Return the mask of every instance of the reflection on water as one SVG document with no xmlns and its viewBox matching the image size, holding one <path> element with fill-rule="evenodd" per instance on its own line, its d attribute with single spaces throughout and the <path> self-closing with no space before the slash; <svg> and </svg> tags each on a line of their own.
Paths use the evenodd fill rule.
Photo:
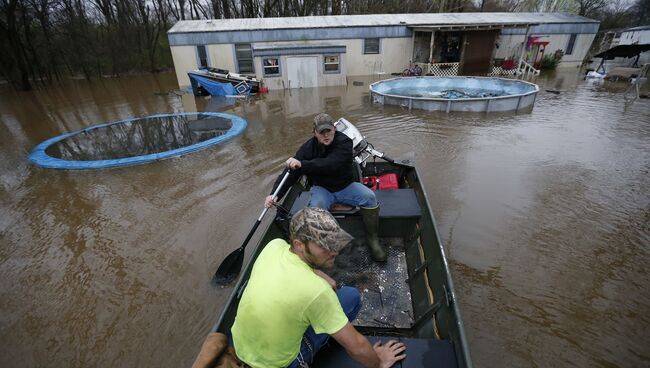
<svg viewBox="0 0 650 368">
<path fill-rule="evenodd" d="M 215 116 L 196 114 L 198 115 L 183 115 L 151 117 L 116 123 L 84 130 L 76 134 L 63 139 L 49 146 L 46 150 L 47 154 L 56 158 L 68 160 L 106 160 L 146 155 L 169 151 L 202 142 L 224 134 L 232 127 L 231 120 Z"/>
<path fill-rule="evenodd" d="M 0 367 L 29 366 L 189 366 L 231 290 L 211 288 L 210 279 L 223 257 L 242 244 L 284 162 L 311 133 L 311 118 L 320 111 L 352 121 L 375 147 L 393 158 L 415 159 L 433 210 L 452 271 L 474 361 L 477 367 L 571 366 L 576 367 L 650 367 L 650 270 L 650 105 L 648 100 L 626 100 L 620 91 L 586 81 L 575 70 L 542 76 L 534 110 L 525 114 L 449 114 L 370 104 L 367 79 L 352 78 L 348 86 L 273 92 L 246 99 L 200 98 L 177 92 L 173 73 L 93 82 L 79 81 L 31 93 L 14 93 L 0 86 Z M 198 153 L 136 167 L 78 172 L 45 170 L 28 164 L 26 155 L 38 142 L 102 121 L 119 121 L 130 117 L 185 111 L 219 111 L 240 115 L 248 121 L 248 129 L 237 138 Z"/>
</svg>

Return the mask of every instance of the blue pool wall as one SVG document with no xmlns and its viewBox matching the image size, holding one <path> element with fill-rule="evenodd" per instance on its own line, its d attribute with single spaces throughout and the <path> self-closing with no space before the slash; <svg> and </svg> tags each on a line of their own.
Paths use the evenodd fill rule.
<svg viewBox="0 0 650 368">
<path fill-rule="evenodd" d="M 47 168 L 77 170 L 110 168 L 144 164 L 201 150 L 233 138 L 243 132 L 247 126 L 246 120 L 236 115 L 224 113 L 212 112 L 185 112 L 187 113 L 165 114 L 152 115 L 90 126 L 90 127 L 58 136 L 45 141 L 36 146 L 29 155 L 28 159 L 37 166 Z M 117 124 L 121 124 L 138 120 L 153 119 L 162 117 L 185 116 L 191 116 L 193 115 L 204 115 L 220 117 L 231 120 L 232 126 L 225 134 L 191 145 L 164 152 L 116 159 L 84 161 L 68 160 L 59 159 L 48 155 L 45 151 L 49 146 L 66 138 L 96 129 Z"/>
</svg>

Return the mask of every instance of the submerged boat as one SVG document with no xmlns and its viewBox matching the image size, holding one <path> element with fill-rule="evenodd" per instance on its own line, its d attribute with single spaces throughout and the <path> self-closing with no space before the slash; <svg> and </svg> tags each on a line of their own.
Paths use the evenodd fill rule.
<svg viewBox="0 0 650 368">
<path fill-rule="evenodd" d="M 243 74 L 234 73 L 227 70 L 209 67 L 205 69 L 199 69 L 189 72 L 188 75 L 195 95 L 232 95 L 253 93 L 257 93 L 261 87 L 262 83 L 254 77 Z"/>
<path fill-rule="evenodd" d="M 341 118 L 336 124 L 338 130 L 352 138 L 355 149 L 355 165 L 359 180 L 372 186 L 380 203 L 380 239 L 388 254 L 388 260 L 381 264 L 373 262 L 365 245 L 352 243 L 340 252 L 333 269 L 326 271 L 339 285 L 358 287 L 362 295 L 363 306 L 353 325 L 371 341 L 395 339 L 405 343 L 407 358 L 394 366 L 409 367 L 472 367 L 470 355 L 447 261 L 430 206 L 416 167 L 409 160 L 395 161 L 374 149 L 351 123 Z M 274 219 L 263 228 L 263 233 L 230 296 L 213 330 L 230 336 L 230 329 L 234 322 L 239 302 L 256 259 L 266 244 L 276 238 L 288 238 L 288 229 L 291 216 L 307 205 L 309 198 L 309 184 L 303 177 L 287 193 L 279 205 Z M 312 367 L 360 367 L 333 338 L 318 354 Z M 363 238 L 365 234 L 361 216 L 356 208 L 332 212 L 344 229 L 357 238 Z"/>
</svg>

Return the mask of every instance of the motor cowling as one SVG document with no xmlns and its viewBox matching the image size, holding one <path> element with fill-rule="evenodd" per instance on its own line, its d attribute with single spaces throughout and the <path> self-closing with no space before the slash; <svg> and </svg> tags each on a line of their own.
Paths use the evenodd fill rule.
<svg viewBox="0 0 650 368">
<path fill-rule="evenodd" d="M 348 136 L 352 140 L 353 144 L 353 153 L 355 158 L 359 157 L 365 151 L 368 146 L 368 143 L 365 138 L 355 126 L 344 118 L 340 118 L 339 120 L 334 123 L 336 130 Z"/>
</svg>

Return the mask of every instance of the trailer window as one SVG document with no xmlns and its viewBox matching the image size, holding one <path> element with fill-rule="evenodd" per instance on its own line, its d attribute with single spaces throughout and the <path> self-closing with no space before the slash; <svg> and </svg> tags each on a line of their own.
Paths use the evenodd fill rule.
<svg viewBox="0 0 650 368">
<path fill-rule="evenodd" d="M 196 47 L 197 51 L 198 63 L 198 67 L 201 69 L 207 68 L 209 66 L 206 47 L 205 45 L 197 45 Z"/>
<path fill-rule="evenodd" d="M 340 70 L 340 56 L 338 55 L 324 55 L 324 73 L 338 73 Z"/>
<path fill-rule="evenodd" d="M 571 55 L 573 51 L 575 43 L 577 36 L 577 34 L 571 34 L 566 49 L 565 55 Z"/>
<path fill-rule="evenodd" d="M 364 39 L 364 54 L 379 54 L 380 44 L 379 38 L 368 38 Z"/>
<path fill-rule="evenodd" d="M 279 76 L 280 74 L 280 69 L 279 58 L 275 57 L 271 58 L 264 58 L 263 60 L 264 76 Z"/>
<path fill-rule="evenodd" d="M 249 44 L 235 44 L 235 51 L 239 73 L 254 73 L 253 61 L 251 45 Z"/>
</svg>

